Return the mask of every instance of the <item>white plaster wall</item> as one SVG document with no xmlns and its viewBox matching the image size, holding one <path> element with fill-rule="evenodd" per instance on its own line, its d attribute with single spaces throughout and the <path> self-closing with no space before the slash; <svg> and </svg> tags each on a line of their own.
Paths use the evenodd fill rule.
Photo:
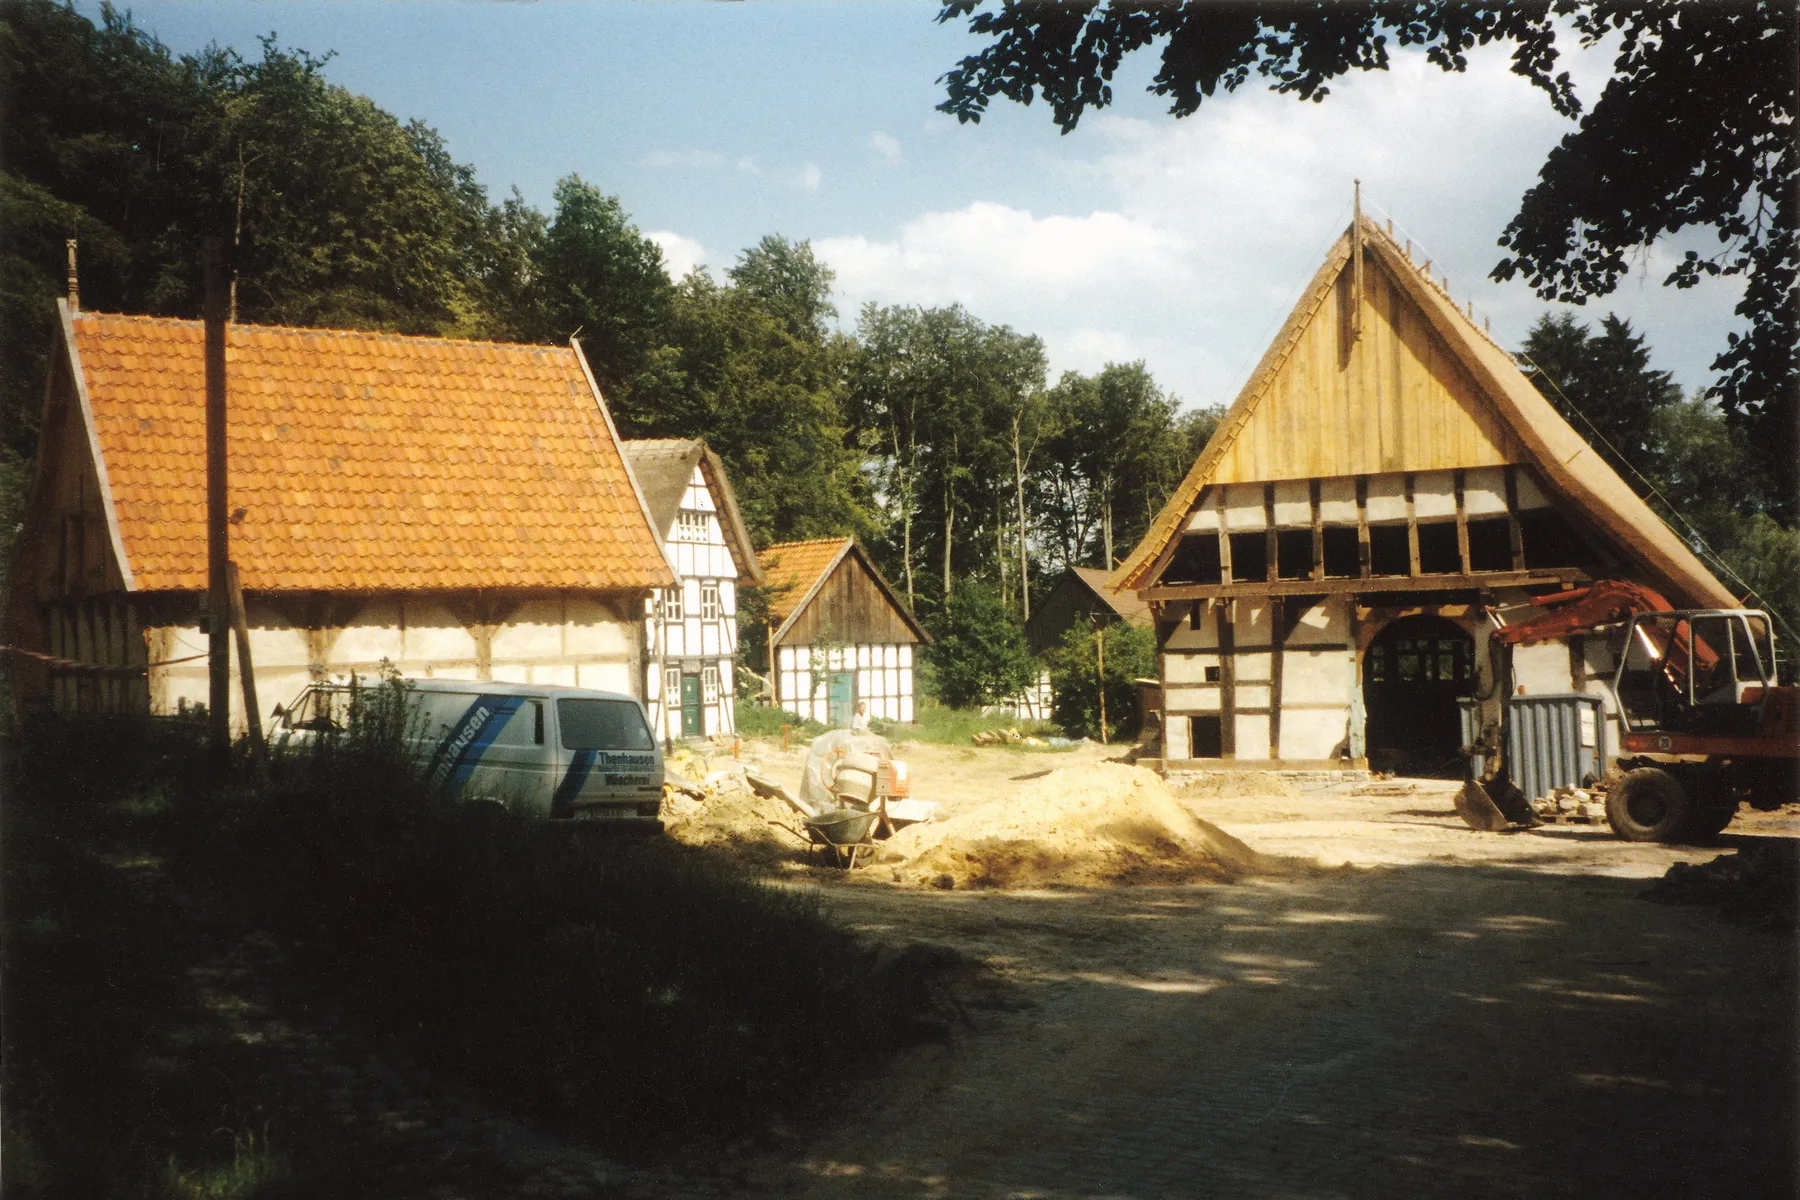
<svg viewBox="0 0 1800 1200">
<path fill-rule="evenodd" d="M 1515 469 L 1515 486 L 1518 506 L 1521 511 L 1533 509 L 1552 507 L 1551 501 L 1532 471 L 1523 468 Z"/>
<path fill-rule="evenodd" d="M 1267 760 L 1269 756 L 1269 722 L 1266 715 L 1256 714 L 1249 715 L 1239 714 L 1235 721 L 1236 741 L 1235 758 L 1243 760 Z"/>
<path fill-rule="evenodd" d="M 1227 528 L 1233 532 L 1253 531 L 1267 528 L 1262 484 L 1232 484 L 1225 488 L 1224 514 Z"/>
<path fill-rule="evenodd" d="M 1348 643 L 1348 600 L 1328 599 L 1312 605 L 1301 615 L 1289 635 L 1287 643 L 1289 647 L 1321 643 Z"/>
<path fill-rule="evenodd" d="M 1525 646 L 1514 646 L 1512 653 L 1513 682 L 1515 693 L 1522 689 L 1524 694 L 1533 695 L 1564 693 L 1574 690 L 1569 667 L 1569 650 L 1564 642 L 1554 641 Z"/>
<path fill-rule="evenodd" d="M 1456 510 L 1454 483 L 1454 473 L 1450 471 L 1431 471 L 1416 474 L 1414 484 L 1415 515 L 1420 519 L 1454 517 Z"/>
<path fill-rule="evenodd" d="M 636 621 L 617 621 L 610 607 L 588 600 L 571 601 L 568 611 L 587 620 L 556 624 L 564 611 L 560 600 L 531 601 L 492 634 L 490 677 L 496 680 L 589 687 L 637 695 L 642 691 L 638 670 Z M 326 631 L 328 645 L 322 665 L 327 678 L 345 679 L 352 673 L 373 680 L 384 657 L 405 677 L 477 679 L 475 638 L 441 605 L 380 598 L 364 606 L 346 629 Z M 259 705 L 266 723 L 276 704 L 287 704 L 312 678 L 304 631 L 288 625 L 275 609 L 252 598 L 250 638 Z M 150 684 L 152 712 L 175 712 L 183 704 L 204 704 L 210 692 L 206 663 L 199 660 L 156 670 Z M 169 659 L 205 652 L 206 639 L 197 627 L 147 629 L 146 643 L 170 648 Z M 241 731 L 245 721 L 238 670 L 233 661 L 233 724 Z M 422 620 L 444 621 L 443 625 L 418 624 Z"/>
<path fill-rule="evenodd" d="M 1274 486 L 1274 516 L 1277 528 L 1311 528 L 1311 492 L 1309 480 L 1276 482 Z"/>
<path fill-rule="evenodd" d="M 1272 679 L 1272 655 L 1266 651 L 1261 653 L 1241 653 L 1235 656 L 1236 671 L 1235 676 L 1238 685 L 1241 689 L 1247 683 L 1269 683 Z"/>
<path fill-rule="evenodd" d="M 1164 703 L 1167 710 L 1173 712 L 1216 712 L 1221 710 L 1221 690 L 1218 684 L 1194 686 L 1166 686 Z"/>
<path fill-rule="evenodd" d="M 1191 653 L 1167 653 L 1164 660 L 1164 682 L 1170 685 L 1206 683 L 1206 668 L 1219 667 L 1222 662 L 1218 654 Z"/>
<path fill-rule="evenodd" d="M 1507 511 L 1505 494 L 1504 467 L 1485 467 L 1466 470 L 1464 476 L 1464 510 L 1470 517 L 1504 515 Z"/>
<path fill-rule="evenodd" d="M 1198 630 L 1192 628 L 1191 619 L 1186 616 L 1172 632 L 1164 645 L 1166 650 L 1179 651 L 1202 649 L 1217 649 L 1217 611 L 1211 604 L 1203 604 L 1201 626 Z"/>
<path fill-rule="evenodd" d="M 1270 608 L 1266 603 L 1241 600 L 1237 604 L 1234 645 L 1239 647 L 1253 645 L 1268 645 L 1272 639 L 1271 633 Z"/>
<path fill-rule="evenodd" d="M 378 598 L 366 603 L 347 626 L 337 632 L 328 651 L 329 663 L 377 664 L 384 659 L 398 662 L 409 657 L 406 633 L 406 621 L 398 602 L 391 598 Z M 458 622 L 444 614 L 446 623 L 455 629 L 456 654 L 433 653 L 430 649 L 415 648 L 412 654 L 427 657 L 474 657 L 473 641 Z M 415 642 L 430 635 L 422 630 Z"/>
<path fill-rule="evenodd" d="M 1189 721 L 1185 717 L 1173 716 L 1166 720 L 1163 732 L 1165 757 L 1171 759 L 1184 759 L 1190 757 L 1191 753 L 1190 735 L 1191 729 Z"/>
<path fill-rule="evenodd" d="M 1330 758 L 1346 737 L 1348 712 L 1346 708 L 1341 710 L 1283 710 L 1281 721 L 1281 743 L 1278 756 L 1283 759 L 1300 760 L 1318 760 Z"/>
<path fill-rule="evenodd" d="M 1352 476 L 1321 480 L 1320 489 L 1321 521 L 1326 524 L 1353 525 L 1357 523 L 1357 512 L 1355 480 Z"/>
<path fill-rule="evenodd" d="M 1191 514 L 1186 528 L 1190 532 L 1217 532 L 1221 527 L 1221 508 L 1224 492 L 1220 487 L 1208 487 L 1203 492 Z"/>
<path fill-rule="evenodd" d="M 1367 516 L 1369 521 L 1404 521 L 1407 516 L 1405 497 L 1405 475 L 1396 473 L 1370 476 L 1368 480 L 1367 503 Z"/>
<path fill-rule="evenodd" d="M 1354 655 L 1347 651 L 1298 651 L 1291 649 L 1283 656 L 1283 696 L 1289 702 L 1321 703 L 1338 701 L 1348 705 L 1349 693 L 1355 685 Z"/>
<path fill-rule="evenodd" d="M 476 654 L 474 639 L 460 618 L 441 602 L 413 599 L 403 605 L 383 606 L 385 619 L 403 618 L 403 652 L 395 658 L 431 662 L 443 661 L 468 663 L 471 671 Z M 334 645 L 332 653 L 338 661 L 379 661 L 379 655 L 374 659 L 359 659 L 350 651 Z"/>
</svg>

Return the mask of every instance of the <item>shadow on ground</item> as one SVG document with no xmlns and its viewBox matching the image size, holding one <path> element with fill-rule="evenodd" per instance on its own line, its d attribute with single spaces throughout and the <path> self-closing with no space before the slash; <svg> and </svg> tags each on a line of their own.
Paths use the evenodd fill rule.
<svg viewBox="0 0 1800 1200">
<path fill-rule="evenodd" d="M 1070 893 L 941 895 L 901 892 L 845 896 L 841 911 L 866 928 L 943 941 L 987 955 L 1010 973 L 1029 1008 L 977 1019 L 988 1028 L 948 1051 L 925 1053 L 811 1156 L 802 1177 L 771 1178 L 772 1189 L 818 1195 L 1109 1197 L 1268 1196 L 1793 1196 L 1795 1188 L 1795 944 L 1791 937 L 1723 924 L 1712 910 L 1647 904 L 1642 879 L 1554 873 L 1556 854 L 1495 866 L 1426 864 L 1241 885 Z"/>
</svg>

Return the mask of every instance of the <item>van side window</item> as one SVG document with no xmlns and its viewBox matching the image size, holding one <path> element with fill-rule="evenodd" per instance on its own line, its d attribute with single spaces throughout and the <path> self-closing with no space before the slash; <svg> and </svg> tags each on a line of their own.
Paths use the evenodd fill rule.
<svg viewBox="0 0 1800 1200">
<path fill-rule="evenodd" d="M 558 721 L 563 748 L 573 750 L 613 750 L 652 751 L 655 745 L 638 704 L 627 700 L 579 699 L 557 699 Z"/>
<path fill-rule="evenodd" d="M 491 739 L 491 744 L 497 746 L 522 746 L 542 743 L 544 737 L 540 703 L 528 701 L 512 714 L 505 724 Z"/>
</svg>

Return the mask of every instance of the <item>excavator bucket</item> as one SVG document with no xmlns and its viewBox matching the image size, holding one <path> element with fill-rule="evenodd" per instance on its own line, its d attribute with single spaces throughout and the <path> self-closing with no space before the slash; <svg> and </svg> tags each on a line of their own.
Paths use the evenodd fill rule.
<svg viewBox="0 0 1800 1200">
<path fill-rule="evenodd" d="M 1528 828 L 1541 824 L 1522 795 L 1504 776 L 1500 775 L 1490 781 L 1491 788 L 1474 779 L 1467 780 L 1455 797 L 1455 810 L 1472 829 L 1484 832 L 1502 832 L 1519 828 Z"/>
</svg>

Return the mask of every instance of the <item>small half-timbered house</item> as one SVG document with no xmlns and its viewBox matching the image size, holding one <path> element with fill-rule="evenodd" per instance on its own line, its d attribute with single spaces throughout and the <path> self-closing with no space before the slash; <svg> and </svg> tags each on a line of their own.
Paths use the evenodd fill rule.
<svg viewBox="0 0 1800 1200">
<path fill-rule="evenodd" d="M 259 705 L 265 714 L 313 680 L 396 669 L 405 676 L 570 684 L 640 694 L 643 677 L 643 602 L 674 579 L 580 346 L 511 345 L 376 333 L 230 324 L 226 338 L 229 549 L 239 574 Z M 6 643 L 28 652 L 10 663 L 17 692 L 66 710 L 167 713 L 208 701 L 204 604 L 208 579 L 203 323 L 84 312 L 61 300 L 35 475 L 5 610 Z M 237 664 L 233 663 L 233 723 L 244 726 Z"/>
<path fill-rule="evenodd" d="M 721 459 L 701 441 L 677 439 L 631 440 L 623 444 L 658 534 L 662 538 L 678 577 L 672 586 L 657 590 L 646 603 L 646 670 L 644 692 L 654 728 L 667 738 L 735 733 L 733 668 L 737 651 L 737 586 L 762 584 L 763 578 Z"/>
<path fill-rule="evenodd" d="M 769 657 L 776 704 L 795 715 L 835 726 L 848 726 L 858 703 L 865 703 L 871 719 L 910 723 L 915 716 L 914 651 L 930 638 L 860 546 L 851 537 L 777 544 L 760 553 L 769 591 Z"/>
<path fill-rule="evenodd" d="M 1485 738 L 1499 721 L 1500 693 L 1604 693 L 1594 680 L 1611 669 L 1603 639 L 1577 637 L 1517 648 L 1504 678 L 1487 651 L 1493 614 L 1599 578 L 1621 578 L 1651 587 L 1679 606 L 1732 606 L 1733 599 L 1687 547 L 1549 405 L 1514 362 L 1383 229 L 1359 215 L 1334 247 L 1206 448 L 1113 581 L 1151 603 L 1157 617 L 1165 707 L 1165 753 L 1171 761 L 1228 759 L 1314 765 L 1358 763 L 1416 773 L 1454 772 L 1465 740 L 1464 705 L 1471 702 Z"/>
</svg>

